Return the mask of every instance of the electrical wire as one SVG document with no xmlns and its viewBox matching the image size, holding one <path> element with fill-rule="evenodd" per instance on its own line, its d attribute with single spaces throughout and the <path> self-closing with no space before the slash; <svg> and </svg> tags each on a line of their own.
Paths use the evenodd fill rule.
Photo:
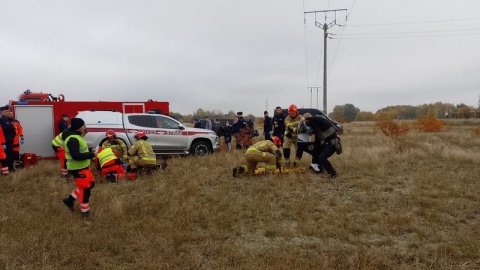
<svg viewBox="0 0 480 270">
<path fill-rule="evenodd" d="M 387 37 L 389 36 L 381 37 L 357 37 L 353 38 L 343 37 L 343 39 L 387 39 L 391 39 L 410 38 L 418 38 L 437 37 L 456 36 L 463 36 L 476 35 L 480 34 L 480 32 L 478 33 L 474 33 L 454 34 L 434 35 L 419 35 L 401 36 L 397 36 Z M 331 38 L 334 39 L 339 39 L 337 38 Z"/>
<path fill-rule="evenodd" d="M 305 43 L 305 56 L 306 72 L 307 88 L 309 85 L 309 79 L 308 62 L 308 54 L 307 37 L 307 28 L 306 24 L 305 7 L 305 0 L 303 0 L 303 4 L 304 18 L 304 23 L 305 33 L 304 37 Z"/>
<path fill-rule="evenodd" d="M 350 25 L 348 26 L 353 27 L 373 26 L 380 26 L 395 25 L 414 24 L 433 23 L 446 22 L 459 21 L 476 20 L 480 20 L 480 17 L 473 17 L 471 18 L 456 19 L 442 20 L 423 21 L 411 22 L 407 22 L 389 23 L 369 24 L 360 24 L 354 25 L 356 24 Z"/>
<path fill-rule="evenodd" d="M 391 32 L 371 33 L 361 33 L 343 34 L 348 36 L 353 35 L 371 35 L 398 34 L 416 34 L 421 33 L 419 34 L 429 33 L 433 33 L 452 32 L 469 31 L 473 31 L 480 30 L 480 28 L 472 28 L 468 29 L 462 29 L 442 30 L 422 31 L 418 31 L 398 32 Z M 331 34 L 334 35 L 338 35 L 336 34 Z"/>
</svg>

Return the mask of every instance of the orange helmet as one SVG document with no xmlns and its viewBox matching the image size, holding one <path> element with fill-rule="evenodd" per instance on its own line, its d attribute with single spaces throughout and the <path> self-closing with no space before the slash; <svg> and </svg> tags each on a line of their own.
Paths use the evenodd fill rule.
<svg viewBox="0 0 480 270">
<path fill-rule="evenodd" d="M 105 136 L 108 138 L 116 138 L 116 134 L 113 130 L 109 130 L 107 131 Z"/>
<path fill-rule="evenodd" d="M 145 135 L 147 134 L 143 131 L 138 131 L 134 136 L 134 138 L 138 139 L 143 138 L 149 138 Z"/>
<path fill-rule="evenodd" d="M 288 109 L 288 113 L 293 113 L 298 112 L 298 109 L 296 105 L 292 104 L 293 105 L 290 105 Z"/>
<path fill-rule="evenodd" d="M 270 140 L 278 147 L 280 147 L 282 143 L 280 138 L 276 136 L 271 136 Z"/>
</svg>

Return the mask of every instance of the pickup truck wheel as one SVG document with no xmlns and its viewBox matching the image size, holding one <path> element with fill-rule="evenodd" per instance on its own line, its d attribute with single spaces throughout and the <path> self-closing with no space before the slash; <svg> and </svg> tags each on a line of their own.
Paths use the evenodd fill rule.
<svg viewBox="0 0 480 270">
<path fill-rule="evenodd" d="M 191 147 L 191 149 L 190 151 L 192 155 L 197 156 L 204 156 L 208 155 L 211 151 L 209 146 L 206 142 L 202 141 L 197 141 L 199 142 L 195 142 Z"/>
</svg>

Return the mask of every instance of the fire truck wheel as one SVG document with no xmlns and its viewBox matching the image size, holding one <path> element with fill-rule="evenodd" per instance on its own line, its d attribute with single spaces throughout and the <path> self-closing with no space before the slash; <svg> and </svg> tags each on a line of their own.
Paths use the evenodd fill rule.
<svg viewBox="0 0 480 270">
<path fill-rule="evenodd" d="M 207 142 L 203 141 L 196 141 L 191 147 L 190 153 L 195 156 L 204 156 L 208 155 L 211 151 L 210 147 Z"/>
</svg>

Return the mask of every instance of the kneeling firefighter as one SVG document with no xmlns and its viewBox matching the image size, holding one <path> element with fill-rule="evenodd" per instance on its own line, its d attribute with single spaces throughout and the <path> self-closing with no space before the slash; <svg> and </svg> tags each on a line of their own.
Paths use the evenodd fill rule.
<svg viewBox="0 0 480 270">
<path fill-rule="evenodd" d="M 245 154 L 245 158 L 248 164 L 233 168 L 233 177 L 247 172 L 253 176 L 259 162 L 265 162 L 265 174 L 273 173 L 275 169 L 281 167 L 280 162 L 282 155 L 279 149 L 282 143 L 280 138 L 276 136 L 271 136 L 269 140 L 260 141 L 253 145 L 248 148 Z"/>
<path fill-rule="evenodd" d="M 121 160 L 117 157 L 112 148 L 99 148 L 97 158 L 98 156 L 98 164 L 101 170 L 101 174 L 106 177 L 107 181 L 116 182 L 120 179 L 124 178 L 126 176 L 126 172 L 122 165 Z"/>
<path fill-rule="evenodd" d="M 151 145 L 146 141 L 148 138 L 145 132 L 141 131 L 135 134 L 134 138 L 137 140 L 128 151 L 128 155 L 129 155 L 128 159 L 129 165 L 131 172 L 137 172 L 139 167 L 152 167 L 150 168 L 156 167 L 156 156 L 153 150 Z"/>
</svg>

